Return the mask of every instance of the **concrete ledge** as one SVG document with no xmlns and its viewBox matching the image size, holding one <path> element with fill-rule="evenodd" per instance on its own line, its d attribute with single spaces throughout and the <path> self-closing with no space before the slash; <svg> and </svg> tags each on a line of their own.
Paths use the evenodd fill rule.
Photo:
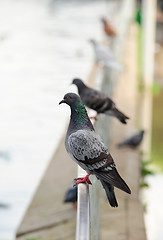
<svg viewBox="0 0 163 240">
<path fill-rule="evenodd" d="M 65 239 L 65 235 L 69 234 L 74 235 L 75 233 L 75 229 L 76 211 L 72 209 L 72 206 L 68 204 L 63 204 L 63 200 L 64 194 L 68 187 L 72 181 L 76 176 L 76 166 L 65 151 L 64 142 L 64 137 L 60 143 L 56 152 L 53 157 L 51 162 L 47 169 L 39 186 L 25 215 L 23 220 L 17 232 L 17 239 L 25 239 L 26 236 L 30 236 L 34 237 L 39 235 L 43 236 L 45 235 L 46 237 L 41 239 L 52 239 L 48 237 L 46 233 L 51 234 L 54 230 L 56 238 L 51 238 L 56 240 L 58 235 L 61 239 Z"/>
</svg>

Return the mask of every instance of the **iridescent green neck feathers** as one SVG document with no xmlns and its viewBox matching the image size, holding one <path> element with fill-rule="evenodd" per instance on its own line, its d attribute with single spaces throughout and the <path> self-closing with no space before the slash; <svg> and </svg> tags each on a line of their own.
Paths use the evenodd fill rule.
<svg viewBox="0 0 163 240">
<path fill-rule="evenodd" d="M 85 108 L 85 107 L 81 101 L 77 101 L 77 103 L 76 101 L 72 107 L 71 105 L 71 115 L 70 126 L 71 130 L 76 129 L 80 129 L 91 128 L 92 131 L 93 129 L 93 127 L 91 122 L 87 114 L 87 112 Z"/>
</svg>

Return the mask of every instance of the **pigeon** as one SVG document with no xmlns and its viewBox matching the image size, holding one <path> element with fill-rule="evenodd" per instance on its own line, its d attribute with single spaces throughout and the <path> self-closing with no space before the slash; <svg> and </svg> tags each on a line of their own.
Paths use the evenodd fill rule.
<svg viewBox="0 0 163 240">
<path fill-rule="evenodd" d="M 124 70 L 122 65 L 116 60 L 113 53 L 109 47 L 110 46 L 103 45 L 98 43 L 94 40 L 90 40 L 91 44 L 92 43 L 94 50 L 95 56 L 97 63 L 98 63 L 107 67 L 112 68 L 118 71 L 119 72 L 123 72 L 123 70 Z"/>
<path fill-rule="evenodd" d="M 139 133 L 132 136 L 128 138 L 122 142 L 117 145 L 119 147 L 126 147 L 126 146 L 131 148 L 135 148 L 139 146 L 143 139 L 144 133 L 145 131 L 143 130 L 139 132 Z"/>
<path fill-rule="evenodd" d="M 4 203 L 0 202 L 0 208 L 6 208 L 4 209 L 9 208 L 9 204 Z"/>
<path fill-rule="evenodd" d="M 116 37 L 117 35 L 116 31 L 114 29 L 109 23 L 106 19 L 106 18 L 103 17 L 101 20 L 103 24 L 103 28 L 105 33 L 106 33 L 107 36 L 112 37 Z"/>
<path fill-rule="evenodd" d="M 98 114 L 103 113 L 117 118 L 121 123 L 125 124 L 127 123 L 126 120 L 129 119 L 129 118 L 117 109 L 115 103 L 108 97 L 103 93 L 94 89 L 90 88 L 85 85 L 81 79 L 73 79 L 72 84 L 75 84 L 77 87 L 78 88 L 78 92 L 84 105 L 96 111 L 97 113 Z"/>
<path fill-rule="evenodd" d="M 64 198 L 64 203 L 73 203 L 74 209 L 76 207 L 77 199 L 77 195 L 78 191 L 77 184 L 76 186 L 72 185 L 71 185 L 66 192 Z"/>
<path fill-rule="evenodd" d="M 88 173 L 85 177 L 76 179 L 76 185 L 80 183 L 84 183 L 91 184 L 89 177 L 90 174 L 94 174 L 101 183 L 106 193 L 109 202 L 112 207 L 118 207 L 118 205 L 114 191 L 114 186 L 131 195 L 131 191 L 128 186 L 118 173 L 116 166 L 113 159 L 111 155 L 99 136 L 95 132 L 94 128 L 88 116 L 86 109 L 78 95 L 74 93 L 67 93 L 59 104 L 65 103 L 70 106 L 71 114 L 70 121 L 65 140 L 65 147 L 68 153 L 73 160 L 82 168 Z"/>
</svg>

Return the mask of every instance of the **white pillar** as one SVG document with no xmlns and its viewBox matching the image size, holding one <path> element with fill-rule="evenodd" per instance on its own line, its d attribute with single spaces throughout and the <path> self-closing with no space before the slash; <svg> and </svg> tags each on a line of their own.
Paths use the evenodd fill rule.
<svg viewBox="0 0 163 240">
<path fill-rule="evenodd" d="M 154 66 L 154 57 L 155 37 L 155 32 L 156 12 L 156 0 L 143 0 L 142 5 L 142 9 L 143 37 L 143 79 L 144 83 L 146 86 L 150 86 L 153 84 Z"/>
<path fill-rule="evenodd" d="M 143 57 L 142 76 L 143 80 L 144 90 L 142 98 L 142 128 L 146 131 L 145 134 L 145 138 L 143 142 L 142 149 L 144 154 L 143 156 L 144 160 L 150 160 L 151 139 L 152 115 L 152 98 L 151 89 L 153 84 L 154 72 L 154 58 L 155 38 L 155 34 L 156 12 L 156 0 L 143 0 L 142 5 L 142 12 L 143 34 Z"/>
</svg>

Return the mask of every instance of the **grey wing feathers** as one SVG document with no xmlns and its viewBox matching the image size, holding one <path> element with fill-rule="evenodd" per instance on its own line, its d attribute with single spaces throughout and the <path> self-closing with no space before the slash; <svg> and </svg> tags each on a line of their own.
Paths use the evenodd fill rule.
<svg viewBox="0 0 163 240">
<path fill-rule="evenodd" d="M 78 130 L 70 135 L 68 139 L 68 146 L 70 151 L 74 158 L 80 161 L 85 161 L 85 159 L 92 159 L 96 158 L 103 152 L 107 153 L 107 150 L 105 146 L 98 135 L 96 135 L 94 131 L 82 130 Z"/>
<path fill-rule="evenodd" d="M 82 130 L 78 130 L 70 135 L 68 139 L 68 145 L 69 153 L 77 160 L 79 165 L 81 164 L 84 165 L 83 168 L 92 171 L 97 177 L 98 178 L 114 186 L 128 193 L 131 193 L 130 189 L 124 181 L 120 176 L 116 169 L 115 164 L 112 157 L 111 156 L 108 152 L 105 146 L 99 137 L 95 133 L 94 131 Z"/>
<path fill-rule="evenodd" d="M 138 137 L 134 137 L 127 141 L 127 143 L 131 144 L 130 143 L 133 145 L 137 145 L 138 144 L 140 140 L 140 136 L 136 136 Z"/>
<path fill-rule="evenodd" d="M 98 113 L 102 113 L 106 111 L 106 110 L 110 110 L 111 108 L 115 107 L 115 103 L 109 98 L 104 95 L 103 93 L 91 88 L 87 88 L 83 94 L 81 94 L 81 98 L 84 104 L 90 108 L 98 112 Z"/>
<path fill-rule="evenodd" d="M 135 147 L 134 146 L 136 147 L 141 141 L 142 140 L 142 136 L 140 134 L 136 134 L 138 135 L 135 135 L 125 140 L 121 143 L 118 144 L 118 146 L 122 147 L 120 146 L 124 146 L 127 145 Z"/>
<path fill-rule="evenodd" d="M 94 170 L 94 172 L 98 178 L 99 178 L 120 189 L 130 194 L 131 192 L 131 191 L 125 182 L 120 176 L 117 170 L 116 169 L 116 168 L 111 169 L 113 170 L 106 171 Z"/>
<path fill-rule="evenodd" d="M 102 167 L 98 169 L 95 169 L 94 172 L 98 178 L 103 180 L 116 187 L 128 193 L 132 193 L 131 192 L 129 188 L 125 182 L 121 177 L 116 169 L 116 167 L 113 159 L 111 155 L 109 154 L 108 153 L 107 160 L 106 164 Z"/>
<path fill-rule="evenodd" d="M 139 134 L 135 135 L 136 136 L 132 138 L 132 143 L 136 145 L 140 143 L 143 138 L 143 136 L 140 132 Z"/>
</svg>

